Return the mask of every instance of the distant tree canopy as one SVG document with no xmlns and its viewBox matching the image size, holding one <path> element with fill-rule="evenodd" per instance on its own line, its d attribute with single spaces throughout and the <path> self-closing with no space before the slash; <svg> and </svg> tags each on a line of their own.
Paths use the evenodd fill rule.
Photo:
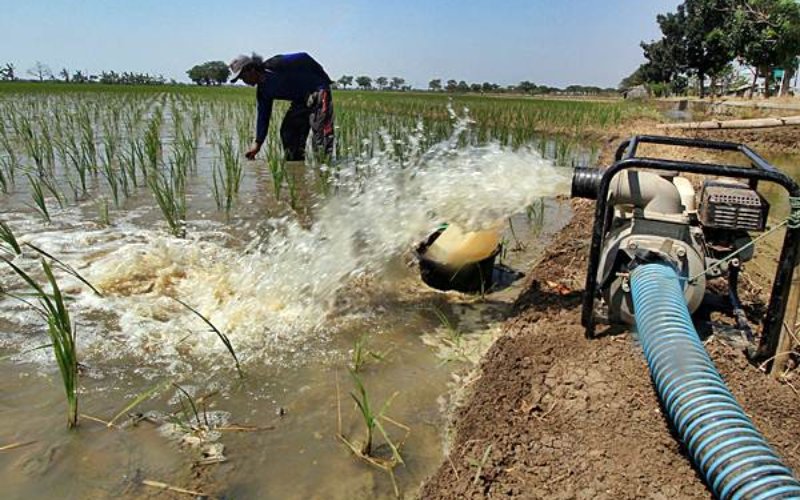
<svg viewBox="0 0 800 500">
<path fill-rule="evenodd" d="M 146 73 L 126 72 L 119 73 L 113 71 L 104 71 L 98 76 L 85 77 L 78 71 L 73 77 L 73 82 L 78 82 L 97 81 L 103 84 L 116 84 L 139 85 L 157 85 L 166 83 L 165 77 L 158 75 L 151 75 Z"/>
<path fill-rule="evenodd" d="M 343 88 L 346 89 L 348 87 L 353 84 L 354 76 L 344 75 L 336 82 Z"/>
<path fill-rule="evenodd" d="M 15 72 L 16 68 L 13 63 L 6 63 L 0 70 L 0 79 L 10 81 L 16 80 L 16 76 Z"/>
<path fill-rule="evenodd" d="M 368 76 L 363 75 L 356 78 L 356 82 L 359 87 L 363 90 L 371 89 L 372 87 L 372 78 Z"/>
<path fill-rule="evenodd" d="M 230 70 L 225 62 L 219 61 L 209 61 L 204 63 L 196 65 L 186 72 L 191 81 L 198 85 L 220 85 L 226 83 L 230 75 Z"/>
<path fill-rule="evenodd" d="M 686 0 L 677 7 L 676 12 L 658 15 L 657 20 L 663 37 L 659 40 L 641 44 L 646 62 L 619 83 L 622 89 L 641 84 L 662 84 L 677 93 L 686 88 L 687 76 L 697 81 L 700 97 L 706 96 L 705 81 L 708 76 L 715 89 L 717 81 L 729 81 L 730 64 L 734 59 L 753 68 L 755 86 L 759 74 L 766 78 L 765 95 L 770 96 L 773 69 L 784 69 L 787 73 L 783 84 L 787 85 L 796 70 L 797 57 L 800 52 L 800 4 L 793 0 Z"/>
</svg>

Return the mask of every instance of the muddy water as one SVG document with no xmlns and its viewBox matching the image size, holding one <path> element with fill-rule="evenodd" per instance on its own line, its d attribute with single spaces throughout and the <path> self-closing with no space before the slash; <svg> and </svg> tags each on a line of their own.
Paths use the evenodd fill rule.
<svg viewBox="0 0 800 500">
<path fill-rule="evenodd" d="M 79 431 L 66 432 L 63 391 L 48 349 L 35 349 L 47 342 L 40 319 L 21 303 L 5 298 L 0 305 L 0 446 L 14 445 L 0 454 L 0 474 L 6 498 L 52 498 L 159 497 L 164 493 L 141 482 L 151 480 L 216 495 L 250 498 L 348 498 L 393 496 L 391 482 L 385 473 L 355 458 L 336 437 L 339 431 L 354 442 L 363 439 L 364 427 L 350 396 L 355 384 L 348 373 L 357 339 L 364 339 L 366 360 L 360 374 L 374 408 L 391 399 L 386 415 L 406 428 L 384 422 L 393 440 L 402 441 L 405 465 L 395 469 L 399 488 L 408 495 L 439 463 L 446 440 L 446 416 L 460 374 L 494 338 L 520 284 L 481 298 L 433 291 L 420 283 L 407 249 L 438 220 L 456 220 L 474 228 L 516 212 L 505 234 L 504 264 L 521 271 L 529 268 L 549 236 L 569 220 L 569 209 L 551 199 L 538 203 L 539 197 L 563 191 L 564 177 L 550 177 L 550 164 L 531 152 L 513 153 L 498 147 L 464 152 L 446 144 L 424 157 L 424 167 L 412 177 L 401 175 L 390 157 L 369 164 L 370 178 L 346 177 L 366 165 L 344 165 L 340 196 L 321 202 L 313 170 L 294 165 L 300 192 L 293 209 L 275 198 L 265 163 L 248 164 L 237 210 L 229 220 L 215 211 L 208 185 L 211 151 L 201 148 L 197 175 L 190 176 L 188 238 L 169 237 L 148 193 L 142 190 L 111 213 L 112 226 L 100 225 L 94 199 L 66 209 L 52 208 L 53 224 L 45 224 L 32 213 L 22 190 L 3 199 L 3 217 L 23 241 L 33 243 L 77 269 L 104 292 L 100 298 L 64 273 L 58 279 L 70 297 L 82 366 Z M 226 348 L 206 325 L 172 298 L 191 303 L 230 337 L 247 375 L 240 382 Z M 197 417 L 207 432 L 190 432 L 173 423 L 190 424 Z M 0 285 L 20 291 L 12 275 L 3 268 Z M 122 411 L 139 395 L 152 390 L 152 395 L 131 411 Z M 31 254 L 17 259 L 17 263 L 33 272 L 37 266 Z M 173 383 L 197 401 L 197 416 Z M 108 421 L 121 412 L 113 429 L 94 419 Z M 518 213 L 533 201 L 529 215 Z M 148 417 L 137 422 L 130 413 Z"/>
</svg>

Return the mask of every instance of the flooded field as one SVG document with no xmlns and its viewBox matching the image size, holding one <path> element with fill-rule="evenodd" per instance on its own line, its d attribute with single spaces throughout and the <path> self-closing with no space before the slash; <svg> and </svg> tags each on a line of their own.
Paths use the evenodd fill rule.
<svg viewBox="0 0 800 500">
<path fill-rule="evenodd" d="M 501 225 L 504 245 L 498 261 L 514 271 L 527 271 L 548 241 L 570 218 L 569 208 L 553 198 L 569 190 L 570 163 L 590 163 L 595 149 L 577 137 L 539 136 L 502 119 L 520 111 L 488 115 L 440 99 L 416 114 L 414 103 L 379 109 L 367 98 L 345 94 L 337 111 L 337 159 L 329 164 L 283 162 L 275 126 L 264 158 L 250 163 L 240 154 L 251 138 L 254 112 L 250 94 L 220 91 L 216 94 L 169 92 L 0 93 L 1 220 L 14 236 L 3 235 L 0 274 L 0 474 L 8 497 L 42 498 L 57 490 L 64 498 L 160 497 L 168 487 L 234 498 L 341 498 L 410 496 L 441 461 L 447 441 L 448 411 L 468 380 L 462 379 L 495 336 L 519 289 L 520 281 L 482 295 L 435 291 L 421 283 L 411 249 L 444 221 L 475 229 Z M 78 428 L 67 430 L 65 387 L 38 304 L 56 299 L 42 262 L 51 265 L 73 328 L 78 366 Z M 605 123 L 624 111 L 591 111 L 575 113 L 575 123 Z M 357 458 L 345 440 L 362 450 L 370 421 L 375 443 L 369 455 Z M 44 296 L 32 294 L 32 283 L 42 287 Z"/>
</svg>

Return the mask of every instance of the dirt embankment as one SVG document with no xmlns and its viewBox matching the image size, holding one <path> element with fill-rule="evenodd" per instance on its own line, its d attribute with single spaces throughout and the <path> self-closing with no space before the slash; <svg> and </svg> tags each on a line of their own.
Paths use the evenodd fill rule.
<svg viewBox="0 0 800 500">
<path fill-rule="evenodd" d="M 454 417 L 455 436 L 448 457 L 420 491 L 420 498 L 493 498 L 511 496 L 523 498 L 655 498 L 662 499 L 711 497 L 662 413 L 640 348 L 627 333 L 587 340 L 580 324 L 580 307 L 592 220 L 593 203 L 574 199 L 575 219 L 554 240 L 542 261 L 529 273 L 527 290 L 517 300 L 514 316 L 506 322 L 506 331 L 485 356 L 467 402 Z M 741 353 L 713 339 L 706 346 L 730 388 L 768 440 L 795 470 L 800 470 L 800 421 L 796 416 L 799 399 L 793 387 L 771 379 L 750 364 Z M 621 137 L 609 138 L 605 161 Z"/>
</svg>

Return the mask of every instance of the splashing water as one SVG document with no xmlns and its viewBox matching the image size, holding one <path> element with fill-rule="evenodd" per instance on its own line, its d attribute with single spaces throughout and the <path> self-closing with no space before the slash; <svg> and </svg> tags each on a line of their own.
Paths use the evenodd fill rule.
<svg viewBox="0 0 800 500">
<path fill-rule="evenodd" d="M 148 354 L 151 359 L 176 366 L 188 350 L 193 358 L 224 355 L 224 347 L 214 335 L 186 335 L 191 328 L 198 328 L 197 319 L 170 297 L 176 297 L 196 308 L 227 335 L 244 361 L 269 362 L 309 347 L 308 336 L 326 336 L 332 301 L 352 279 L 371 274 L 424 238 L 439 222 L 453 222 L 471 230 L 487 227 L 517 212 L 538 199 L 567 193 L 571 171 L 554 165 L 532 149 L 513 150 L 497 145 L 458 147 L 459 137 L 469 124 L 463 119 L 450 139 L 426 149 L 420 148 L 424 138 L 421 127 L 400 144 L 384 134 L 383 143 L 371 158 L 360 158 L 341 165 L 333 174 L 333 194 L 316 207 L 313 227 L 307 228 L 289 218 L 267 221 L 265 231 L 242 251 L 212 241 L 186 240 L 157 237 L 152 232 L 138 231 L 140 237 L 90 263 L 85 276 L 106 293 L 104 299 L 85 293 L 79 297 L 78 308 L 111 313 L 117 318 L 119 342 L 94 342 L 95 355 L 107 357 Z"/>
</svg>

